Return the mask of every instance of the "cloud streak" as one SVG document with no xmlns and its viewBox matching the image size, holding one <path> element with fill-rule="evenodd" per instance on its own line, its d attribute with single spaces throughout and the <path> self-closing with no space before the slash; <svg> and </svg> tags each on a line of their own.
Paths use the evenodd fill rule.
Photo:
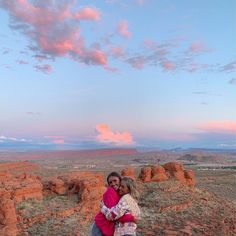
<svg viewBox="0 0 236 236">
<path fill-rule="evenodd" d="M 51 73 L 53 69 L 51 65 L 47 64 L 43 65 L 35 65 L 34 68 L 38 71 L 42 72 L 46 74 Z"/>
<path fill-rule="evenodd" d="M 198 129 L 202 130 L 203 131 L 217 133 L 232 133 L 236 134 L 236 121 L 224 120 L 222 121 L 211 121 L 203 124 L 199 126 L 198 125 Z"/>
<path fill-rule="evenodd" d="M 65 144 L 65 136 L 51 135 L 53 136 L 44 136 L 44 138 L 49 139 L 51 143 L 59 145 L 61 145 Z"/>
<path fill-rule="evenodd" d="M 0 136 L 0 141 L 3 142 L 10 142 L 8 141 L 13 142 L 27 142 L 29 141 L 23 138 L 8 137 L 7 137 L 3 135 Z"/>
</svg>

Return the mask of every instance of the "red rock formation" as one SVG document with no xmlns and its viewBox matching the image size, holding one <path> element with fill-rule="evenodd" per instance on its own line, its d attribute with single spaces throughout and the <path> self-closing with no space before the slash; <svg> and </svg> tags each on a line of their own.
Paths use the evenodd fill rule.
<svg viewBox="0 0 236 236">
<path fill-rule="evenodd" d="M 186 183 L 190 186 L 194 186 L 196 183 L 196 181 L 194 173 L 192 170 L 186 170 L 185 169 L 184 174 L 186 181 Z"/>
<path fill-rule="evenodd" d="M 174 162 L 170 162 L 168 163 L 167 163 L 163 166 L 168 173 L 169 173 L 171 177 L 174 177 L 182 183 L 185 184 L 189 184 L 190 182 L 192 183 L 195 181 L 189 177 L 190 180 L 187 181 L 185 177 L 189 175 L 187 173 L 186 176 L 184 170 L 183 165 L 182 163 Z"/>
<path fill-rule="evenodd" d="M 39 177 L 35 176 L 32 176 L 28 174 L 20 174 L 22 175 L 16 177 L 14 176 L 9 176 L 3 180 L 2 181 L 2 186 L 11 193 L 11 198 L 17 202 L 19 202 L 26 199 L 32 198 L 39 199 L 39 200 L 43 198 L 42 191 L 42 184 Z"/>
<path fill-rule="evenodd" d="M 46 192 L 46 190 L 49 194 L 53 192 L 54 193 L 61 195 L 65 194 L 67 191 L 67 187 L 65 185 L 64 181 L 61 179 L 56 178 L 58 177 L 52 177 L 51 179 L 44 182 L 43 184 L 44 192 Z"/>
<path fill-rule="evenodd" d="M 150 167 L 142 167 L 140 172 L 139 179 L 144 182 L 150 182 L 151 180 L 151 174 L 152 168 Z"/>
<path fill-rule="evenodd" d="M 14 192 L 13 197 L 17 202 L 28 199 L 35 199 L 42 200 L 43 196 L 42 191 L 43 187 L 41 181 L 39 180 L 41 179 L 36 176 L 27 175 L 23 178 L 18 178 L 19 180 L 19 185 Z"/>
<path fill-rule="evenodd" d="M 96 213 L 100 210 L 100 202 L 102 198 L 103 193 L 106 191 L 106 187 L 104 186 L 104 182 L 101 182 L 99 179 L 95 178 L 89 178 L 91 179 L 87 179 L 81 180 L 77 183 L 79 188 L 78 198 L 80 207 L 80 212 L 86 216 L 87 220 L 89 220 L 93 218 Z"/>
<path fill-rule="evenodd" d="M 130 177 L 134 179 L 136 179 L 135 173 L 135 169 L 132 167 L 127 167 L 121 171 L 121 175 L 124 176 Z"/>
<path fill-rule="evenodd" d="M 2 187 L 0 190 L 0 235 L 9 236 L 16 236 L 17 234 L 17 225 L 16 227 L 17 220 L 15 208 L 14 201 L 10 199 L 10 193 L 4 189 Z"/>
<path fill-rule="evenodd" d="M 168 175 L 167 177 L 165 170 L 162 166 L 158 165 L 157 166 L 153 166 L 151 169 L 151 181 L 157 182 L 164 181 L 168 179 Z"/>
<path fill-rule="evenodd" d="M 176 162 L 169 162 L 162 166 L 158 165 L 150 167 L 143 167 L 140 172 L 139 177 L 140 180 L 144 182 L 150 182 L 148 181 L 154 182 L 158 182 L 167 180 L 171 177 L 173 177 L 179 181 L 183 184 L 186 184 L 190 186 L 194 186 L 196 182 L 193 171 L 191 170 L 184 170 L 182 163 Z M 128 169 L 128 168 L 129 167 L 125 168 Z"/>
<path fill-rule="evenodd" d="M 183 169 L 183 164 L 178 162 L 171 162 L 167 163 L 163 166 L 165 170 L 171 173 L 174 172 L 179 172 L 183 171 L 184 167 Z"/>
</svg>

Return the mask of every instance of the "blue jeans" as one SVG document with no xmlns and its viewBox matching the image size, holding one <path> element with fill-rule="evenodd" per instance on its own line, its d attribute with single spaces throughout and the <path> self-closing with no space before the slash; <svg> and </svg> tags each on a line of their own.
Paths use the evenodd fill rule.
<svg viewBox="0 0 236 236">
<path fill-rule="evenodd" d="M 103 236 L 103 235 L 101 231 L 97 226 L 95 222 L 94 222 L 92 226 L 91 232 L 91 236 Z"/>
</svg>

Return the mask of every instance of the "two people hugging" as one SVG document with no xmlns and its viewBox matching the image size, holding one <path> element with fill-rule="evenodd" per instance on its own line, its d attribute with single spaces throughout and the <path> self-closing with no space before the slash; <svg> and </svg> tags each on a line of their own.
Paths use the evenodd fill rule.
<svg viewBox="0 0 236 236">
<path fill-rule="evenodd" d="M 103 195 L 103 199 L 101 205 L 101 210 L 95 217 L 91 232 L 91 236 L 136 236 L 136 230 L 137 226 L 136 222 L 140 217 L 140 210 L 137 202 L 139 194 L 137 190 L 136 185 L 133 179 L 129 177 L 122 177 L 116 172 L 111 172 L 107 178 L 108 187 L 106 191 Z"/>
</svg>

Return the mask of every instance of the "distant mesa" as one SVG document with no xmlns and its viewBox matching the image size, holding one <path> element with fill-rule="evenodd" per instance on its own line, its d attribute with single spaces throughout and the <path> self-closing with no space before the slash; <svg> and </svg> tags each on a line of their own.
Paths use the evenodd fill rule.
<svg viewBox="0 0 236 236">
<path fill-rule="evenodd" d="M 52 151 L 36 151 L 14 152 L 1 152 L 0 155 L 0 160 L 8 161 L 21 160 L 42 160 L 50 158 L 59 159 L 63 159 L 69 157 L 70 159 L 81 158 L 104 157 L 115 156 L 134 155 L 138 153 L 137 149 L 131 148 L 115 148 L 117 149 L 111 148 L 112 149 L 107 148 L 107 149 L 76 150 Z"/>
</svg>

